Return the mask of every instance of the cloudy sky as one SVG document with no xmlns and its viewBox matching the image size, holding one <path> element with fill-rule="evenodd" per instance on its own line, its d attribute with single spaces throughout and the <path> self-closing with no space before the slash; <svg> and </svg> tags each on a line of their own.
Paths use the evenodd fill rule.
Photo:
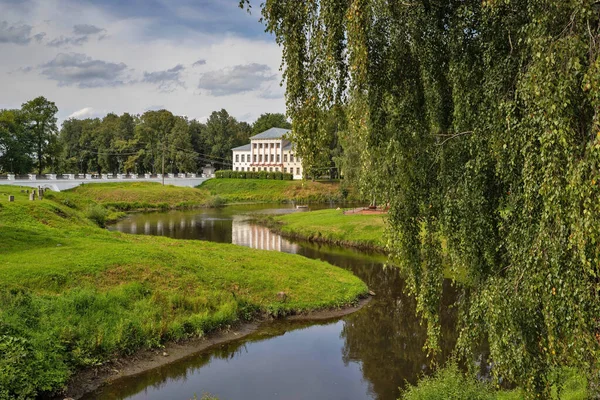
<svg viewBox="0 0 600 400">
<path fill-rule="evenodd" d="M 100 117 L 109 112 L 141 113 L 146 110 L 166 108 L 176 114 L 204 120 L 212 111 L 224 108 L 239 119 L 251 122 L 264 112 L 285 112 L 280 70 L 281 50 L 259 22 L 258 8 L 250 15 L 238 8 L 238 0 L 0 0 L 0 108 L 18 108 L 25 101 L 42 95 L 58 104 L 60 121 L 70 117 Z"/>
</svg>

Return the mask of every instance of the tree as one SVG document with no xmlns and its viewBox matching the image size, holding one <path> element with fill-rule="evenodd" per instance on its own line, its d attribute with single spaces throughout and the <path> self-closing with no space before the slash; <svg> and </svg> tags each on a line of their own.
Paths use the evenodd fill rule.
<svg viewBox="0 0 600 400">
<path fill-rule="evenodd" d="M 252 135 L 256 135 L 269 129 L 274 127 L 279 128 L 287 129 L 291 129 L 291 123 L 287 119 L 284 114 L 278 113 L 263 113 L 252 125 Z"/>
<path fill-rule="evenodd" d="M 188 121 L 183 117 L 176 117 L 176 120 L 170 134 L 170 152 L 169 159 L 175 170 L 170 172 L 183 172 L 196 171 L 197 167 L 196 160 L 198 155 L 194 150 Z"/>
<path fill-rule="evenodd" d="M 15 174 L 24 174 L 30 172 L 32 165 L 32 143 L 31 138 L 25 128 L 23 119 L 23 115 L 20 110 L 0 110 L 0 171 L 11 172 Z"/>
<path fill-rule="evenodd" d="M 234 117 L 230 116 L 226 110 L 222 110 L 213 112 L 208 119 L 205 126 L 204 135 L 208 153 L 204 157 L 214 163 L 219 168 L 231 169 L 232 159 L 231 149 L 235 147 L 248 143 L 250 134 L 250 128 L 248 124 L 238 122 Z"/>
<path fill-rule="evenodd" d="M 599 15 L 590 2 L 553 0 L 468 1 L 325 0 L 300 3 L 288 0 L 266 0 L 261 10 L 268 29 L 282 46 L 287 112 L 293 122 L 294 138 L 307 170 L 319 166 L 319 152 L 331 142 L 326 126 L 329 109 L 344 106 L 348 123 L 341 142 L 352 145 L 343 151 L 361 167 L 353 172 L 362 190 L 389 201 L 390 248 L 396 261 L 406 273 L 408 287 L 417 300 L 418 313 L 427 321 L 428 347 L 434 353 L 439 350 L 439 313 L 443 279 L 442 258 L 466 273 L 468 283 L 461 287 L 459 349 L 465 358 L 472 359 L 474 348 L 483 340 L 488 341 L 495 374 L 524 387 L 528 397 L 548 398 L 557 367 L 570 364 L 588 372 L 591 397 L 600 398 L 600 366 L 598 360 L 600 329 L 600 280 L 600 204 L 597 200 L 600 178 L 600 56 Z"/>
<path fill-rule="evenodd" d="M 48 150 L 54 148 L 57 133 L 56 116 L 58 109 L 54 102 L 49 101 L 44 97 L 40 96 L 22 105 L 22 111 L 26 126 L 33 139 L 37 162 L 38 174 L 42 175 L 45 164 L 50 161 L 53 154 L 49 154 Z"/>
</svg>

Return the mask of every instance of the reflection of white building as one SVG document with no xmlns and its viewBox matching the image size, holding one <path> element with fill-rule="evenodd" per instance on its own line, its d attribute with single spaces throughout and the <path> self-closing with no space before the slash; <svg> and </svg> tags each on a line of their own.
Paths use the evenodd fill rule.
<svg viewBox="0 0 600 400">
<path fill-rule="evenodd" d="M 232 149 L 233 155 L 233 171 L 245 171 L 256 172 L 263 171 L 292 173 L 295 179 L 302 179 L 303 173 L 301 161 L 295 154 L 293 143 L 286 139 L 286 135 L 291 131 L 288 129 L 276 128 L 272 128 L 250 138 L 251 143 L 249 144 Z"/>
<path fill-rule="evenodd" d="M 245 221 L 234 218 L 232 222 L 232 244 L 239 245 L 256 249 L 271 250 L 289 253 L 297 253 L 298 249 L 297 245 L 291 243 L 280 236 L 272 232 L 267 228 L 260 226 L 250 224 Z"/>
</svg>

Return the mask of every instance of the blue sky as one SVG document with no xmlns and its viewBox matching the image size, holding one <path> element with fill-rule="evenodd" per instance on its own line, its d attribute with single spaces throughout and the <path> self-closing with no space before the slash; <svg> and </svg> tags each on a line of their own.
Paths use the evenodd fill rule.
<svg viewBox="0 0 600 400">
<path fill-rule="evenodd" d="M 176 114 L 204 120 L 212 111 L 224 108 L 239 119 L 251 122 L 263 112 L 285 112 L 280 70 L 281 50 L 259 22 L 258 8 L 254 7 L 252 16 L 238 7 L 237 0 L 0 0 L 0 52 L 3 56 L 0 67 L 0 108 L 13 108 L 41 94 L 58 104 L 60 120 L 67 118 L 101 117 L 109 112 L 141 113 L 148 109 L 167 108 Z"/>
</svg>

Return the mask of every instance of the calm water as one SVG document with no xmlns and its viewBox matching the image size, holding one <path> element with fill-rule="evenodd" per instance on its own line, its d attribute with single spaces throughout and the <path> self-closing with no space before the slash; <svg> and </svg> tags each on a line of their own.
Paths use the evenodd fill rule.
<svg viewBox="0 0 600 400">
<path fill-rule="evenodd" d="M 415 313 L 415 302 L 404 294 L 404 283 L 394 267 L 384 267 L 385 257 L 329 246 L 317 246 L 302 242 L 291 242 L 263 228 L 249 223 L 247 213 L 258 212 L 278 213 L 297 212 L 292 208 L 261 205 L 183 212 L 136 214 L 110 228 L 132 234 L 162 235 L 183 239 L 196 239 L 235 244 L 261 249 L 299 254 L 306 257 L 320 259 L 349 270 L 366 282 L 377 295 L 370 304 L 358 312 L 340 319 L 316 323 L 279 321 L 263 324 L 258 332 L 245 339 L 214 347 L 184 360 L 132 377 L 120 380 L 86 397 L 90 399 L 190 399 L 208 392 L 221 400 L 314 399 L 373 399 L 390 400 L 399 398 L 400 388 L 406 381 L 414 383 L 422 373 L 429 373 L 429 361 L 422 349 L 426 333 Z M 442 317 L 443 332 L 442 357 L 447 357 L 454 344 L 454 312 L 444 305 Z M 450 283 L 445 282 L 445 305 L 455 296 Z"/>
</svg>

